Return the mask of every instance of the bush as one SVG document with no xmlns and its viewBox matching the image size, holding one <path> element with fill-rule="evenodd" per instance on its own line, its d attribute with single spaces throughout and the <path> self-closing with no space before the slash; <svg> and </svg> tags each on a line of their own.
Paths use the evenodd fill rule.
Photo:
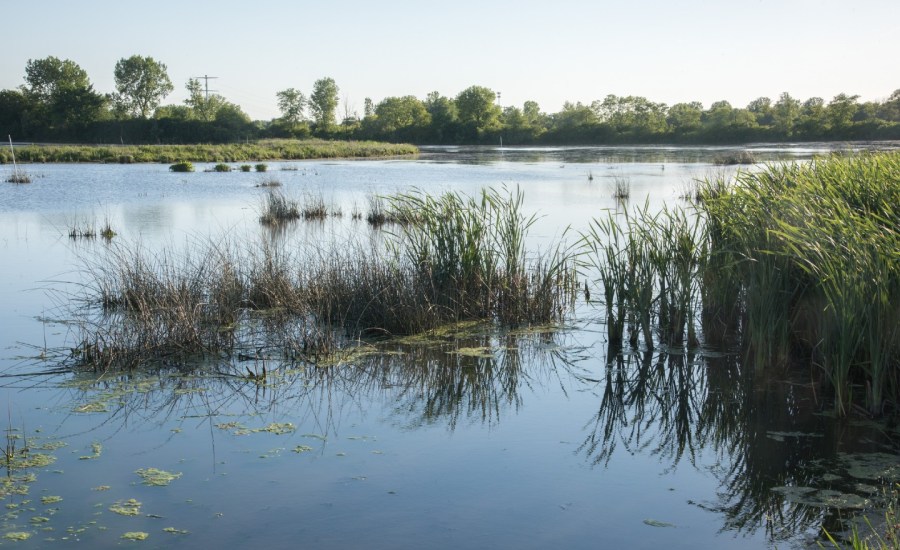
<svg viewBox="0 0 900 550">
<path fill-rule="evenodd" d="M 168 170 L 175 172 L 194 172 L 194 167 L 191 162 L 180 162 L 170 166 Z"/>
<path fill-rule="evenodd" d="M 230 172 L 232 168 L 227 164 L 222 163 L 218 163 L 213 167 L 213 171 L 218 172 Z"/>
<path fill-rule="evenodd" d="M 255 165 L 255 170 L 258 172 L 266 172 L 267 170 L 267 165 L 264 163 L 260 163 Z"/>
<path fill-rule="evenodd" d="M 245 164 L 244 164 L 240 166 L 240 170 L 243 172 L 250 172 L 252 168 L 251 165 Z"/>
</svg>

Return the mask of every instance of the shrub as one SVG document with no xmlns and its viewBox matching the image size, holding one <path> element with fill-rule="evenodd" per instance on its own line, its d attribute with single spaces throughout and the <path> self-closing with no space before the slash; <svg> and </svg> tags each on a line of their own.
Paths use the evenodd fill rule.
<svg viewBox="0 0 900 550">
<path fill-rule="evenodd" d="M 191 162 L 180 162 L 170 166 L 168 170 L 175 172 L 194 172 L 194 167 Z"/>
</svg>

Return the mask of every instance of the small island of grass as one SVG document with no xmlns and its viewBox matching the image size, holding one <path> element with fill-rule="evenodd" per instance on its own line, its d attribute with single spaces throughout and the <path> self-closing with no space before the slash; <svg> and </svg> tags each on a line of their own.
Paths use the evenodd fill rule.
<svg viewBox="0 0 900 550">
<path fill-rule="evenodd" d="M 213 162 L 217 163 L 238 162 L 255 162 L 276 160 L 295 160 L 411 156 L 418 153 L 418 148 L 408 144 L 396 144 L 368 141 L 332 141 L 316 139 L 299 140 L 289 139 L 270 139 L 244 143 L 183 145 L 138 145 L 128 146 L 106 145 L 29 145 L 15 148 L 16 160 L 23 163 L 166 163 Z M 10 151 L 0 152 L 0 163 L 12 162 Z"/>
</svg>

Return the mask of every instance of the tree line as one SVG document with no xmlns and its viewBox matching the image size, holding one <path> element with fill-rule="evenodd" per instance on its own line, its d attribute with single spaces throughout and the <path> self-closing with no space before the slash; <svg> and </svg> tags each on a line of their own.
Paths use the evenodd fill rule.
<svg viewBox="0 0 900 550">
<path fill-rule="evenodd" d="M 883 101 L 859 102 L 859 96 L 840 93 L 829 101 L 816 97 L 800 100 L 785 92 L 775 100 L 763 96 L 742 107 L 734 107 L 727 101 L 716 101 L 706 109 L 699 101 L 666 105 L 643 97 L 610 95 L 589 104 L 567 102 L 558 113 L 545 113 L 534 100 L 520 106 L 500 106 L 498 93 L 484 86 L 472 85 L 451 98 L 434 91 L 422 99 L 412 96 L 388 97 L 377 103 L 366 97 L 362 115 L 350 107 L 346 100 L 339 118 L 339 87 L 332 78 L 317 79 L 308 95 L 295 87 L 277 92 L 275 97 L 281 116 L 269 121 L 254 121 L 237 105 L 219 94 L 206 92 L 198 79 L 189 79 L 185 85 L 189 97 L 181 105 L 161 103 L 174 89 L 165 64 L 148 57 L 136 55 L 118 60 L 114 68 L 115 92 L 105 94 L 95 91 L 86 72 L 72 60 L 49 57 L 26 62 L 24 86 L 0 91 L 0 131 L 21 140 L 96 143 L 220 143 L 272 137 L 358 139 L 425 144 L 557 144 L 730 143 L 793 141 L 900 139 L 900 89 Z"/>
</svg>

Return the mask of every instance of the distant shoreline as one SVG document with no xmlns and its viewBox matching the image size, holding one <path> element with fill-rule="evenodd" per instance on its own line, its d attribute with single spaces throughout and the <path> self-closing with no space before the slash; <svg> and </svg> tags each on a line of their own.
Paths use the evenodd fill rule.
<svg viewBox="0 0 900 550">
<path fill-rule="evenodd" d="M 15 162 L 23 164 L 59 163 L 91 163 L 114 164 L 196 162 L 215 162 L 219 163 L 330 159 L 368 159 L 416 156 L 419 152 L 418 147 L 407 144 L 396 144 L 368 141 L 282 140 L 263 140 L 246 143 L 205 145 L 201 144 L 179 145 L 93 145 L 71 144 L 14 144 Z M 13 153 L 8 146 L 0 149 L 0 163 L 10 165 L 13 161 Z"/>
</svg>

